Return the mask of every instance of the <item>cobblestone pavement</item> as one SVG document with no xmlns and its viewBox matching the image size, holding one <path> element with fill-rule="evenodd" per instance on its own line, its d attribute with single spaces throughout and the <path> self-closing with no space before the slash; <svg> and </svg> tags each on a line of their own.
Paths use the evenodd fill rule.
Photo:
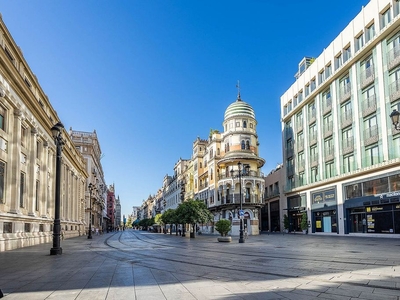
<svg viewBox="0 0 400 300">
<path fill-rule="evenodd" d="M 167 234 L 159 234 L 133 230 L 95 236 L 90 241 L 84 236 L 62 241 L 63 254 L 59 256 L 49 256 L 51 244 L 44 244 L 0 253 L 0 288 L 3 292 L 6 300 L 19 299 L 137 299 L 141 300 L 158 299 L 293 299 L 297 300 L 322 299 L 400 299 L 400 238 L 376 238 L 345 236 L 324 236 L 293 234 L 265 234 L 249 237 L 244 244 L 239 244 L 236 236 L 231 243 L 219 243 L 216 236 L 199 235 L 194 239 Z"/>
</svg>

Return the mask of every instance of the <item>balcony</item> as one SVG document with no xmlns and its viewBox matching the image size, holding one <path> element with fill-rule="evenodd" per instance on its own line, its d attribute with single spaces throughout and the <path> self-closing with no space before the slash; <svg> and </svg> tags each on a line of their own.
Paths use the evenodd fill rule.
<svg viewBox="0 0 400 300">
<path fill-rule="evenodd" d="M 297 122 L 296 127 L 296 133 L 301 132 L 303 129 L 303 123 L 304 122 L 301 121 Z"/>
<path fill-rule="evenodd" d="M 324 126 L 324 130 L 323 134 L 324 138 L 331 136 L 332 136 L 333 132 L 333 122 L 331 121 L 329 122 L 327 122 Z"/>
<path fill-rule="evenodd" d="M 279 190 L 275 189 L 276 190 L 271 191 L 267 194 L 265 196 L 265 200 L 270 199 L 275 197 L 279 197 L 280 195 Z"/>
<path fill-rule="evenodd" d="M 388 52 L 387 56 L 388 66 L 388 70 L 390 70 L 399 65 L 400 63 L 400 45 L 396 45 L 393 49 Z"/>
<path fill-rule="evenodd" d="M 361 88 L 364 88 L 374 82 L 375 77 L 374 72 L 374 67 L 371 65 L 363 71 L 360 75 L 360 82 Z"/>
<path fill-rule="evenodd" d="M 354 139 L 353 137 L 349 137 L 349 138 L 343 140 L 342 143 L 342 151 L 343 155 L 345 155 L 354 151 Z"/>
<path fill-rule="evenodd" d="M 375 112 L 376 112 L 377 108 L 376 97 L 377 96 L 373 95 L 368 98 L 364 99 L 362 102 L 362 116 L 365 117 Z"/>
<path fill-rule="evenodd" d="M 299 160 L 298 163 L 298 171 L 301 172 L 305 170 L 305 160 L 303 159 L 301 160 Z"/>
<path fill-rule="evenodd" d="M 398 100 L 400 97 L 400 78 L 389 85 L 389 92 L 390 102 L 392 102 Z"/>
<path fill-rule="evenodd" d="M 324 154 L 325 162 L 329 161 L 334 159 L 334 147 L 332 146 L 327 148 L 326 147 Z"/>
<path fill-rule="evenodd" d="M 308 115 L 308 123 L 311 124 L 315 122 L 316 120 L 316 111 L 314 108 Z"/>
<path fill-rule="evenodd" d="M 353 119 L 353 117 L 352 110 L 349 110 L 342 113 L 341 118 L 341 129 L 342 129 L 351 125 L 352 125 Z"/>
<path fill-rule="evenodd" d="M 331 97 L 327 98 L 326 98 L 323 104 L 323 115 L 327 114 L 327 113 L 331 112 L 332 108 L 332 101 Z"/>
<path fill-rule="evenodd" d="M 378 125 L 374 125 L 370 127 L 365 129 L 364 132 L 364 145 L 367 146 L 377 142 L 379 140 L 379 136 Z"/>
<path fill-rule="evenodd" d="M 339 94 L 339 102 L 342 103 L 349 99 L 350 99 L 351 95 L 351 85 L 349 83 L 342 86 L 340 87 Z"/>
<path fill-rule="evenodd" d="M 314 167 L 318 165 L 318 154 L 312 154 L 314 155 L 310 155 L 310 163 L 311 167 Z"/>
<path fill-rule="evenodd" d="M 294 147 L 292 146 L 288 148 L 286 148 L 286 157 L 289 158 L 293 156 L 294 152 Z"/>
<path fill-rule="evenodd" d="M 309 145 L 311 146 L 317 143 L 317 132 L 311 132 L 309 135 Z"/>
<path fill-rule="evenodd" d="M 297 151 L 299 152 L 303 150 L 304 150 L 304 139 L 297 142 Z"/>
</svg>

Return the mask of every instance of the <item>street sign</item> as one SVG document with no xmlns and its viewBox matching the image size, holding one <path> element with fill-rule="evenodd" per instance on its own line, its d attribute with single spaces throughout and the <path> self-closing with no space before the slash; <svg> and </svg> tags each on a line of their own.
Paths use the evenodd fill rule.
<svg viewBox="0 0 400 300">
<path fill-rule="evenodd" d="M 239 214 L 242 218 L 244 215 L 244 211 L 243 210 L 239 210 Z"/>
</svg>

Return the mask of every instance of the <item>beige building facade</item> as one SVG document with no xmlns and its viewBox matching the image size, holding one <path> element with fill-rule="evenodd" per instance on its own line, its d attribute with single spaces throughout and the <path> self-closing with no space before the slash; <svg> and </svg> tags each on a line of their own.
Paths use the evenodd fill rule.
<svg viewBox="0 0 400 300">
<path fill-rule="evenodd" d="M 55 191 L 56 146 L 51 133 L 51 128 L 60 121 L 48 98 L 39 83 L 2 20 L 0 19 L 0 171 L 0 251 L 8 250 L 52 241 L 54 217 Z M 81 155 L 75 148 L 67 132 L 63 129 L 62 134 L 64 143 L 62 154 L 61 179 L 61 206 L 60 213 L 62 236 L 66 238 L 81 235 L 84 230 L 84 211 L 81 206 L 85 196 L 85 183 L 88 176 L 85 167 L 85 161 Z"/>
</svg>

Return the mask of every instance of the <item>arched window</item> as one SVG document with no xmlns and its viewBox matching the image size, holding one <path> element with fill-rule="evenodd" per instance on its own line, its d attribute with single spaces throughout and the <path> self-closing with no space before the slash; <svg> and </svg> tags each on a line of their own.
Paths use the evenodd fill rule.
<svg viewBox="0 0 400 300">
<path fill-rule="evenodd" d="M 246 149 L 249 150 L 250 149 L 250 145 L 248 139 L 246 142 Z"/>
<path fill-rule="evenodd" d="M 200 162 L 199 167 L 202 168 L 202 162 Z"/>
<path fill-rule="evenodd" d="M 245 148 L 245 142 L 243 139 L 241 142 L 241 149 L 244 150 Z"/>
<path fill-rule="evenodd" d="M 220 155 L 220 148 L 217 148 L 217 155 Z"/>
<path fill-rule="evenodd" d="M 247 128 L 247 122 L 245 121 L 243 121 L 243 128 Z"/>
</svg>

